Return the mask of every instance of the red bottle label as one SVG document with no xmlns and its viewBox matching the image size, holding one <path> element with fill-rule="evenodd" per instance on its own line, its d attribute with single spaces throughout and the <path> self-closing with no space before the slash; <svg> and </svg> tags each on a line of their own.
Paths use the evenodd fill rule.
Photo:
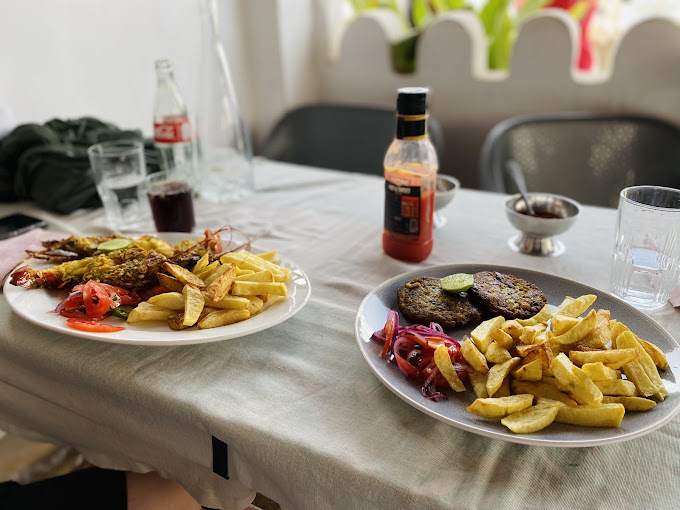
<svg viewBox="0 0 680 510">
<path fill-rule="evenodd" d="M 163 123 L 154 123 L 154 141 L 160 143 L 178 143 L 191 141 L 191 132 L 189 120 L 185 118 L 181 118 L 177 119 L 167 118 Z"/>
</svg>

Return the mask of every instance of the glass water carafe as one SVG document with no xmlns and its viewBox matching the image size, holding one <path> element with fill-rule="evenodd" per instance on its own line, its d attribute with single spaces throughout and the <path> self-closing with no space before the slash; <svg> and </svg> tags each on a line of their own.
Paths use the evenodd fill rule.
<svg viewBox="0 0 680 510">
<path fill-rule="evenodd" d="M 217 202 L 229 202 L 238 200 L 254 192 L 254 181 L 251 146 L 247 130 L 239 113 L 238 103 L 224 47 L 220 36 L 218 10 L 216 0 L 199 0 L 202 23 L 202 44 L 198 90 L 196 122 L 197 148 L 197 163 L 200 185 L 200 196 L 208 201 Z"/>
</svg>

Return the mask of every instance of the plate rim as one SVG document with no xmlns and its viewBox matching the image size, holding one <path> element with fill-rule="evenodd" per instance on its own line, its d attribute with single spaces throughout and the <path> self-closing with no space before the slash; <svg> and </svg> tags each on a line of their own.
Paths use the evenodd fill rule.
<svg viewBox="0 0 680 510">
<path fill-rule="evenodd" d="M 208 343 L 239 338 L 263 331 L 279 324 L 289 319 L 301 310 L 307 303 L 311 296 L 311 283 L 309 278 L 301 267 L 286 257 L 278 255 L 279 259 L 278 263 L 290 269 L 292 273 L 297 273 L 296 277 L 292 276 L 288 283 L 289 291 L 284 301 L 275 304 L 254 317 L 262 317 L 271 314 L 270 310 L 277 310 L 277 306 L 286 303 L 293 295 L 296 299 L 287 310 L 269 321 L 257 322 L 249 328 L 242 327 L 236 330 L 219 332 L 222 328 L 229 329 L 225 326 L 208 330 L 174 331 L 167 328 L 168 339 L 134 338 L 129 338 L 130 334 L 134 334 L 135 330 L 127 329 L 123 331 L 103 334 L 77 330 L 67 327 L 65 321 L 63 326 L 50 323 L 41 322 L 37 316 L 30 315 L 16 305 L 13 298 L 24 292 L 36 292 L 42 289 L 29 289 L 11 285 L 9 274 L 3 285 L 3 292 L 5 299 L 13 313 L 25 320 L 44 329 L 72 337 L 113 344 L 155 346 L 160 347 Z M 150 233 L 161 239 L 175 238 L 179 236 L 190 237 L 193 233 L 168 233 Z M 198 336 L 194 338 L 188 338 L 184 336 L 197 331 L 215 332 L 206 336 Z M 28 265 L 33 261 L 46 262 L 39 259 L 32 258 L 23 261 L 15 266 L 10 273 L 22 265 Z M 166 331 L 151 331 L 146 334 L 165 335 Z M 172 335 L 185 333 L 180 337 L 173 339 Z M 297 282 L 300 278 L 304 280 L 304 285 Z M 237 324 L 248 324 L 247 320 Z M 152 325 L 158 325 L 158 321 L 154 321 Z M 134 237 L 140 237 L 146 234 L 139 234 Z M 295 293 L 290 294 L 291 286 Z M 299 296 L 297 291 L 304 291 Z M 48 309 L 43 313 L 49 313 Z"/>
<path fill-rule="evenodd" d="M 453 272 L 467 272 L 464 268 L 476 268 L 474 272 L 488 270 L 511 274 L 515 272 L 530 273 L 557 280 L 570 285 L 575 284 L 597 295 L 606 294 L 608 299 L 612 299 L 622 306 L 655 326 L 673 346 L 673 350 L 680 349 L 680 344 L 668 331 L 646 314 L 613 295 L 578 281 L 544 272 L 524 268 L 481 263 L 479 264 L 468 263 L 466 264 L 443 264 L 410 270 L 387 279 L 370 291 L 361 302 L 357 311 L 355 322 L 355 338 L 363 357 L 376 377 L 393 393 L 409 405 L 442 422 L 463 430 L 485 437 L 526 445 L 554 447 L 592 447 L 635 439 L 661 427 L 673 419 L 680 409 L 680 400 L 659 420 L 639 429 L 609 438 L 566 440 L 547 439 L 527 434 L 515 434 L 484 429 L 454 419 L 433 411 L 400 391 L 384 376 L 377 363 L 364 346 L 369 345 L 371 340 L 362 340 L 360 326 L 364 307 L 380 290 L 397 282 L 423 275 L 429 271 L 435 271 L 451 268 Z"/>
</svg>

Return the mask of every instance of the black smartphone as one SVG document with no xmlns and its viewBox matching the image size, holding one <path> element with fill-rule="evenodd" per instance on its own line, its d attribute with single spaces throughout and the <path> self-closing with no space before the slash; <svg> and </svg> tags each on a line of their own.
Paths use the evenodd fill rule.
<svg viewBox="0 0 680 510">
<path fill-rule="evenodd" d="M 45 227 L 47 223 L 43 220 L 20 213 L 16 213 L 0 218 L 0 240 L 5 239 L 22 234 L 36 228 L 40 228 Z"/>
</svg>

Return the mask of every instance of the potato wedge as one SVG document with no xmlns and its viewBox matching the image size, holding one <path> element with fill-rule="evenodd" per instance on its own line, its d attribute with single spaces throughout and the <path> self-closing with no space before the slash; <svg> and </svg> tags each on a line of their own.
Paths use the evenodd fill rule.
<svg viewBox="0 0 680 510">
<path fill-rule="evenodd" d="M 202 309 L 204 308 L 205 302 L 203 295 L 199 289 L 187 283 L 183 289 L 184 305 L 184 312 L 183 325 L 188 326 L 193 326 L 199 319 Z"/>
<path fill-rule="evenodd" d="M 478 398 L 485 398 L 489 397 L 488 392 L 486 388 L 487 376 L 488 373 L 474 372 L 469 375 L 469 379 L 472 387 L 475 394 Z"/>
<path fill-rule="evenodd" d="M 624 365 L 639 358 L 639 354 L 637 349 L 622 349 L 618 349 L 591 351 L 569 351 L 569 358 L 573 363 L 580 366 L 586 363 L 595 363 L 600 362 L 612 369 L 619 369 Z"/>
<path fill-rule="evenodd" d="M 234 281 L 231 290 L 231 295 L 244 296 L 255 296 L 265 294 L 269 294 L 285 296 L 287 295 L 287 288 L 285 283 L 281 282 L 260 282 L 238 281 Z"/>
<path fill-rule="evenodd" d="M 479 416 L 492 419 L 502 418 L 507 415 L 527 408 L 532 405 L 534 397 L 530 393 L 497 398 L 478 398 L 471 404 L 467 408 L 468 411 Z"/>
<path fill-rule="evenodd" d="M 210 258 L 208 253 L 206 253 L 199 259 L 191 270 L 192 274 L 198 275 L 209 263 L 209 258 Z"/>
<path fill-rule="evenodd" d="M 542 365 L 540 359 L 537 359 L 521 365 L 515 369 L 511 373 L 512 377 L 517 380 L 534 381 L 539 381 L 542 377 Z"/>
<path fill-rule="evenodd" d="M 659 374 L 656 366 L 653 360 L 631 331 L 625 331 L 616 338 L 616 344 L 618 348 L 635 348 L 639 354 L 638 362 L 643 368 L 648 378 L 655 387 L 654 397 L 659 400 L 664 400 L 668 393 Z"/>
<path fill-rule="evenodd" d="M 635 396 L 611 396 L 605 395 L 603 398 L 603 404 L 616 403 L 622 404 L 627 411 L 646 411 L 656 406 L 656 401 L 647 398 Z"/>
<path fill-rule="evenodd" d="M 269 250 L 271 251 L 255 254 L 259 257 L 270 262 L 274 262 L 276 258 L 278 251 L 279 250 Z"/>
<path fill-rule="evenodd" d="M 158 306 L 165 308 L 177 311 L 184 311 L 184 298 L 182 292 L 168 292 L 166 293 L 158 294 L 151 297 L 146 302 Z"/>
<path fill-rule="evenodd" d="M 171 292 L 181 292 L 185 284 L 181 281 L 173 276 L 163 273 L 158 273 L 157 276 L 160 285 L 166 289 Z"/>
<path fill-rule="evenodd" d="M 656 395 L 657 391 L 657 388 L 649 378 L 642 365 L 637 361 L 633 361 L 622 366 L 622 370 L 628 380 L 633 382 L 641 396 L 646 397 Z"/>
<path fill-rule="evenodd" d="M 571 298 L 567 297 L 553 312 L 553 316 L 558 315 L 565 315 L 573 317 L 578 317 L 586 311 L 590 305 L 592 305 L 596 299 L 596 295 L 584 295 L 577 298 Z"/>
<path fill-rule="evenodd" d="M 638 337 L 639 342 L 652 359 L 657 368 L 662 371 L 668 369 L 668 362 L 664 353 L 658 346 L 649 342 Z"/>
<path fill-rule="evenodd" d="M 253 316 L 259 313 L 263 310 L 264 305 L 264 301 L 260 297 L 254 296 L 249 296 L 249 302 L 247 308 L 250 315 Z"/>
<path fill-rule="evenodd" d="M 599 388 L 603 395 L 616 396 L 637 396 L 637 389 L 634 383 L 630 381 L 622 379 L 613 379 L 615 380 L 594 381 L 594 384 Z"/>
<path fill-rule="evenodd" d="M 220 264 L 218 261 L 218 267 L 208 276 L 204 280 L 207 287 L 215 280 L 224 274 L 224 273 L 233 271 L 234 276 L 238 275 L 237 274 L 237 269 L 235 265 L 229 264 Z"/>
<path fill-rule="evenodd" d="M 240 310 L 219 310 L 211 312 L 201 319 L 197 324 L 199 329 L 208 329 L 233 324 L 247 319 L 251 316 L 248 310 L 242 309 Z"/>
<path fill-rule="evenodd" d="M 147 321 L 165 321 L 171 315 L 176 313 L 176 311 L 148 303 L 143 301 L 136 306 L 130 313 L 127 319 L 127 323 L 131 323 Z"/>
<path fill-rule="evenodd" d="M 477 372 L 484 374 L 488 373 L 489 368 L 485 357 L 470 338 L 468 336 L 463 342 L 460 347 L 461 353 L 470 366 Z"/>
<path fill-rule="evenodd" d="M 520 337 L 525 327 L 521 325 L 517 319 L 512 320 L 507 320 L 503 322 L 500 328 L 501 330 L 511 336 L 516 342 Z"/>
<path fill-rule="evenodd" d="M 597 323 L 597 314 L 595 310 L 591 310 L 586 317 L 579 321 L 579 323 L 570 328 L 561 335 L 554 336 L 551 340 L 552 343 L 562 345 L 567 345 L 574 344 L 583 339 L 594 330 Z"/>
<path fill-rule="evenodd" d="M 442 375 L 446 380 L 454 391 L 459 392 L 466 391 L 466 389 L 456 372 L 450 357 L 448 349 L 445 345 L 440 345 L 435 349 L 433 358 L 437 367 Z"/>
<path fill-rule="evenodd" d="M 561 404 L 554 421 L 557 422 L 582 426 L 597 427 L 618 427 L 620 424 L 625 414 L 625 407 L 619 403 L 608 403 L 599 405 L 586 405 L 570 406 Z"/>
<path fill-rule="evenodd" d="M 208 306 L 221 309 L 245 309 L 249 306 L 251 302 L 248 298 L 244 297 L 228 295 L 224 297 L 224 298 L 217 302 L 212 302 L 208 297 L 204 295 L 204 300 Z"/>
<path fill-rule="evenodd" d="M 236 281 L 245 281 L 268 282 L 273 282 L 274 280 L 273 274 L 269 271 L 260 271 L 256 272 L 253 272 L 234 277 Z"/>
<path fill-rule="evenodd" d="M 519 338 L 520 341 L 525 344 L 539 344 L 546 340 L 544 337 L 540 337 L 541 333 L 546 332 L 546 325 L 542 323 L 531 326 L 524 327 L 524 329 L 521 334 Z"/>
<path fill-rule="evenodd" d="M 491 330 L 490 336 L 491 340 L 496 342 L 500 346 L 508 350 L 512 348 L 515 344 L 515 339 L 501 328 Z"/>
<path fill-rule="evenodd" d="M 511 389 L 512 393 L 519 394 L 526 393 L 534 395 L 536 399 L 545 398 L 561 402 L 568 405 L 577 405 L 577 402 L 571 398 L 565 393 L 551 385 L 541 381 L 530 381 L 514 380 L 511 384 Z"/>
<path fill-rule="evenodd" d="M 489 395 L 494 395 L 503 383 L 503 381 L 514 367 L 520 362 L 521 358 L 515 357 L 502 363 L 496 364 L 490 368 L 487 381 L 487 391 Z"/>
<path fill-rule="evenodd" d="M 510 384 L 510 377 L 505 377 L 500 386 L 493 394 L 488 396 L 495 398 L 506 397 L 511 395 Z"/>
<path fill-rule="evenodd" d="M 215 303 L 223 299 L 229 292 L 234 282 L 236 270 L 236 266 L 234 264 L 230 264 L 227 270 L 222 271 L 220 275 L 214 279 L 205 287 L 204 292 L 207 297 L 214 303 Z M 224 265 L 220 267 L 225 267 Z"/>
<path fill-rule="evenodd" d="M 553 316 L 551 324 L 551 329 L 555 335 L 561 335 L 580 322 L 580 319 L 576 317 L 570 317 L 572 316 L 558 314 Z"/>
<path fill-rule="evenodd" d="M 499 328 L 504 323 L 505 319 L 503 317 L 499 316 L 483 322 L 473 329 L 470 335 L 478 349 L 483 353 L 485 353 L 489 345 L 492 341 L 490 335 L 492 331 Z"/>
<path fill-rule="evenodd" d="M 545 399 L 535 405 L 518 412 L 513 413 L 501 419 L 501 423 L 513 432 L 520 434 L 532 433 L 541 430 L 551 424 L 555 419 L 560 407 L 560 402 L 552 401 Z"/>
<path fill-rule="evenodd" d="M 176 313 L 168 317 L 167 321 L 168 325 L 171 329 L 176 330 L 196 329 L 196 325 L 190 326 L 184 325 L 184 311 Z M 217 309 L 209 307 L 204 307 L 201 311 L 201 313 L 199 317 L 199 321 L 208 314 Z"/>
<path fill-rule="evenodd" d="M 598 405 L 602 402 L 602 393 L 594 384 L 582 370 L 574 366 L 564 353 L 560 353 L 553 361 L 552 368 L 555 377 L 568 391 L 570 395 L 581 404 Z"/>
<path fill-rule="evenodd" d="M 525 355 L 524 363 L 528 363 L 536 360 L 540 360 L 541 364 L 542 370 L 548 369 L 551 367 L 553 358 L 553 352 L 551 346 L 550 341 L 545 341 L 537 346 L 537 348 L 532 350 Z"/>
<path fill-rule="evenodd" d="M 583 369 L 594 382 L 619 379 L 620 377 L 620 371 L 612 369 L 606 366 L 601 362 L 597 362 L 595 363 L 587 363 L 583 364 L 581 368 Z"/>
<path fill-rule="evenodd" d="M 492 363 L 502 363 L 512 358 L 511 354 L 504 348 L 499 345 L 493 340 L 488 346 L 485 355 L 487 360 Z"/>
<path fill-rule="evenodd" d="M 197 288 L 202 288 L 206 285 L 203 280 L 195 275 L 190 271 L 178 265 L 166 262 L 164 264 L 165 269 L 173 276 L 182 282 L 182 283 L 190 285 Z"/>
<path fill-rule="evenodd" d="M 596 323 L 594 329 L 583 338 L 581 342 L 584 345 L 599 348 L 603 348 L 612 341 L 610 321 L 610 311 L 608 310 L 601 309 L 596 311 Z"/>
</svg>

